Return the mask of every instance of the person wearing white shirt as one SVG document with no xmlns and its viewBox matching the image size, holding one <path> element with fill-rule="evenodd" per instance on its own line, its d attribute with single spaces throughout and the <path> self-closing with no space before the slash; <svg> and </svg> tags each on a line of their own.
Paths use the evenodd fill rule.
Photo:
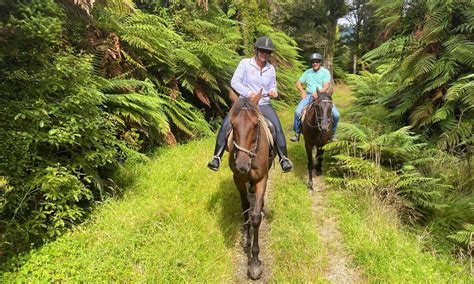
<svg viewBox="0 0 474 284">
<path fill-rule="evenodd" d="M 265 117 L 272 123 L 275 128 L 276 134 L 276 146 L 283 172 L 290 172 L 293 168 L 292 162 L 288 159 L 286 141 L 280 121 L 275 111 L 270 104 L 270 99 L 278 97 L 276 82 L 276 76 L 275 69 L 268 61 L 272 52 L 275 48 L 270 38 L 263 36 L 256 40 L 254 47 L 255 56 L 251 58 L 242 59 L 234 73 L 231 82 L 231 86 L 240 96 L 249 97 L 256 96 L 260 89 L 263 95 L 258 104 L 261 113 Z M 217 171 L 221 163 L 221 158 L 225 149 L 227 131 L 230 126 L 228 114 L 224 119 L 217 136 L 213 159 L 206 165 L 212 170 Z"/>
</svg>

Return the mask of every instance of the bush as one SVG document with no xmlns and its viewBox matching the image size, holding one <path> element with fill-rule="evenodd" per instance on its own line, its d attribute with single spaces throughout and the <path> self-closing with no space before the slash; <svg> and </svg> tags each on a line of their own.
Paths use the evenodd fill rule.
<svg viewBox="0 0 474 284">
<path fill-rule="evenodd" d="M 62 232 L 65 227 L 84 215 L 86 206 L 94 196 L 100 196 L 101 180 L 99 173 L 100 169 L 115 162 L 118 143 L 115 137 L 114 126 L 103 109 L 104 95 L 98 91 L 96 81 L 92 75 L 91 58 L 82 54 L 74 54 L 73 50 L 63 46 L 63 14 L 53 1 L 35 1 L 28 3 L 12 4 L 8 2 L 0 7 L 11 11 L 11 15 L 1 15 L 0 37 L 8 43 L 0 46 L 0 82 L 2 117 L 0 128 L 3 134 L 0 138 L 0 174 L 3 182 L 0 193 L 0 233 L 1 237 L 0 254 L 7 249 L 16 251 Z"/>
</svg>

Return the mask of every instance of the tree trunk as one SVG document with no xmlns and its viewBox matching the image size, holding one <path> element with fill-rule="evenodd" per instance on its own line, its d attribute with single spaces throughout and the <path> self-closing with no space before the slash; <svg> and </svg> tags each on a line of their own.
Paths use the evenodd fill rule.
<svg viewBox="0 0 474 284">
<path fill-rule="evenodd" d="M 355 53 L 353 56 L 353 74 L 357 74 L 357 56 Z"/>
<path fill-rule="evenodd" d="M 328 43 L 326 48 L 326 52 L 324 60 L 324 66 L 330 71 L 331 77 L 332 79 L 334 70 L 333 66 L 335 47 L 336 35 L 337 23 L 337 19 L 331 21 L 328 26 L 327 39 Z"/>
</svg>

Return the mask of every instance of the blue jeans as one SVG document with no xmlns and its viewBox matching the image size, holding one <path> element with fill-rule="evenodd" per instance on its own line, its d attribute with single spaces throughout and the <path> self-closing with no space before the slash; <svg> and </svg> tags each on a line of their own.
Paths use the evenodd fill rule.
<svg viewBox="0 0 474 284">
<path fill-rule="evenodd" d="M 293 128 L 296 133 L 301 133 L 301 124 L 300 117 L 303 110 L 307 105 L 311 103 L 312 99 L 313 99 L 311 93 L 307 93 L 307 94 L 306 98 L 301 100 L 298 104 L 295 111 L 294 121 L 294 125 Z M 333 135 L 337 134 L 336 133 L 337 125 L 339 121 L 340 115 L 334 103 L 332 108 L 333 126 Z"/>
</svg>

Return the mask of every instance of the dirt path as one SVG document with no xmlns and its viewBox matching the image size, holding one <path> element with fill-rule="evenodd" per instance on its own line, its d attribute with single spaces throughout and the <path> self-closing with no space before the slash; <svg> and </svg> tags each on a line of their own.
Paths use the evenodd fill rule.
<svg viewBox="0 0 474 284">
<path fill-rule="evenodd" d="M 314 186 L 315 190 L 312 194 L 313 201 L 312 210 L 316 217 L 318 232 L 323 245 L 328 248 L 329 256 L 328 254 L 329 262 L 328 269 L 324 273 L 324 278 L 328 279 L 331 283 L 358 283 L 363 282 L 360 271 L 356 268 L 349 267 L 350 257 L 344 252 L 343 247 L 341 234 L 338 230 L 335 218 L 329 215 L 328 210 L 326 210 L 326 198 L 327 192 L 324 183 L 320 177 L 313 177 Z"/>
<path fill-rule="evenodd" d="M 273 259 L 270 254 L 268 246 L 270 235 L 270 225 L 267 218 L 266 219 L 267 212 L 270 212 L 269 207 L 271 205 L 269 201 L 271 196 L 273 187 L 272 184 L 273 177 L 272 170 L 270 170 L 265 197 L 265 204 L 263 210 L 263 216 L 259 231 L 260 249 L 259 257 L 263 264 L 263 271 L 262 276 L 258 281 L 253 281 L 247 277 L 248 263 L 249 259 L 247 255 L 244 251 L 240 243 L 242 236 L 241 232 L 234 246 L 232 254 L 233 256 L 233 261 L 235 268 L 235 273 L 233 281 L 235 283 L 268 283 L 270 278 Z"/>
</svg>

